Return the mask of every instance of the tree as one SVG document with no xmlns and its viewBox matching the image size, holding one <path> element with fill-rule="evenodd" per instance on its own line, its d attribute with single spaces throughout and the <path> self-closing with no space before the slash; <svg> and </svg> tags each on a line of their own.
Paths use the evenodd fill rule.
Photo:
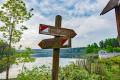
<svg viewBox="0 0 120 80">
<path fill-rule="evenodd" d="M 8 45 L 4 40 L 0 39 L 0 61 L 2 59 L 4 54 L 3 53 L 4 50 Z"/>
<path fill-rule="evenodd" d="M 86 53 L 97 53 L 99 49 L 97 48 L 99 48 L 97 44 L 95 43 L 91 44 L 93 45 L 88 45 L 86 48 Z"/>
<path fill-rule="evenodd" d="M 109 52 L 113 52 L 113 47 L 111 45 L 107 45 L 106 47 L 106 51 Z"/>
<path fill-rule="evenodd" d="M 104 43 L 103 44 L 105 49 L 107 45 L 109 45 L 113 47 L 119 47 L 119 43 L 118 38 L 108 38 L 110 39 L 105 39 Z M 99 43 L 100 45 L 101 48 L 101 42 Z"/>
<path fill-rule="evenodd" d="M 85 50 L 86 53 L 92 53 L 91 49 L 92 51 L 91 46 L 91 45 L 88 45 Z"/>
<path fill-rule="evenodd" d="M 98 48 L 98 45 L 95 43 L 94 42 L 91 46 L 95 47 L 93 48 Z"/>
<path fill-rule="evenodd" d="M 32 12 L 33 8 L 29 10 L 29 12 L 27 11 L 25 3 L 24 4 L 23 0 L 9 0 L 0 8 L 3 10 L 0 10 L 0 21 L 4 23 L 4 26 L 0 27 L 0 31 L 3 33 L 3 37 L 6 38 L 7 38 L 9 45 L 8 51 L 7 62 L 7 66 L 6 79 L 8 80 L 9 70 L 10 63 L 9 60 L 10 53 L 11 47 L 11 43 L 15 44 L 15 43 L 20 41 L 21 37 L 21 35 L 24 33 L 21 31 L 27 30 L 27 27 L 23 25 L 20 26 L 19 29 L 16 29 L 16 26 L 19 24 L 24 22 L 25 21 L 29 20 L 33 15 L 31 12 Z"/>
<path fill-rule="evenodd" d="M 19 64 L 17 63 L 23 63 L 22 71 L 23 73 L 24 65 L 25 63 L 30 62 L 34 62 L 35 60 L 35 58 L 33 58 L 29 55 L 34 53 L 34 51 L 31 51 L 31 48 L 26 48 L 26 50 L 25 51 L 21 51 L 20 50 L 19 55 L 16 56 L 18 56 L 16 61 L 18 61 L 15 63 Z M 21 60 L 21 58 L 22 58 L 22 59 Z"/>
<path fill-rule="evenodd" d="M 100 48 L 104 48 L 104 43 L 102 39 L 99 43 L 100 47 Z"/>
<path fill-rule="evenodd" d="M 119 51 L 120 53 L 120 47 L 116 47 L 112 49 L 114 50 L 113 51 L 118 53 Z"/>
</svg>

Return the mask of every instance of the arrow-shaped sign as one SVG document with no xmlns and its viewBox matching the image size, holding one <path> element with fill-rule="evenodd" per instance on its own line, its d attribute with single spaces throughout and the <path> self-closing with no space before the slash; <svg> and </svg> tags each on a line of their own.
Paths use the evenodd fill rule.
<svg viewBox="0 0 120 80">
<path fill-rule="evenodd" d="M 117 6 L 119 6 L 120 2 L 120 0 L 110 0 L 106 6 L 103 10 L 100 15 L 102 15 L 108 12 Z"/>
<path fill-rule="evenodd" d="M 46 25 L 42 24 L 40 24 L 39 31 L 40 34 L 44 34 L 48 35 L 59 36 L 68 37 L 72 38 L 76 36 L 76 33 L 73 31 L 75 30 L 63 28 L 57 28 L 53 26 Z"/>
<path fill-rule="evenodd" d="M 42 49 L 46 49 L 59 48 L 67 48 L 71 47 L 71 38 L 62 37 L 58 37 L 58 38 L 47 39 L 43 40 L 38 44 Z"/>
</svg>

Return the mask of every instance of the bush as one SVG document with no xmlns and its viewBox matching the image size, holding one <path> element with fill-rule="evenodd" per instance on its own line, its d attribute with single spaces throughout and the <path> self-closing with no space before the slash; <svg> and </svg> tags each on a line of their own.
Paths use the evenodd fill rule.
<svg viewBox="0 0 120 80">
<path fill-rule="evenodd" d="M 99 57 L 99 55 L 85 55 L 84 58 L 89 59 L 98 59 Z"/>
<path fill-rule="evenodd" d="M 19 74 L 18 74 L 17 78 L 19 79 L 17 80 L 51 80 L 51 72 L 50 67 L 48 67 L 44 65 L 40 67 L 35 67 L 31 70 L 28 70 L 25 66 L 24 68 L 24 72 Z"/>
<path fill-rule="evenodd" d="M 117 78 L 113 78 L 114 74 L 113 74 L 112 70 L 109 69 L 108 64 L 110 64 L 109 61 L 105 60 L 97 61 L 93 63 L 92 63 L 91 67 L 92 65 L 91 69 L 91 73 L 90 74 L 88 69 L 86 69 L 85 64 L 87 67 L 88 65 L 88 64 L 86 65 L 84 62 L 84 60 L 80 60 L 76 62 L 77 63 L 71 62 L 70 65 L 66 65 L 65 67 L 60 67 L 58 78 L 58 80 L 120 80 Z M 28 70 L 26 67 L 24 72 L 19 74 L 18 76 L 18 80 L 51 80 L 51 71 L 50 67 L 48 67 L 44 65 L 40 67 L 35 67 L 31 70 Z M 105 63 L 102 62 L 106 61 L 105 62 Z M 89 63 L 88 60 L 87 62 Z"/>
<path fill-rule="evenodd" d="M 6 47 L 2 52 L 2 55 L 0 55 L 1 56 L 0 63 L 0 73 L 1 73 L 6 70 L 7 64 L 6 66 L 7 62 L 7 55 L 8 51 Z M 16 54 L 16 50 L 12 48 L 10 52 L 10 65 L 13 65 L 16 59 L 15 52 Z"/>
</svg>

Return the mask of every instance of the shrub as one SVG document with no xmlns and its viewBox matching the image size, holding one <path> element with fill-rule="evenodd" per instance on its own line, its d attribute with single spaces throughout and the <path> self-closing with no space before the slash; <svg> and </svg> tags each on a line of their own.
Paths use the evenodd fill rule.
<svg viewBox="0 0 120 80">
<path fill-rule="evenodd" d="M 31 70 L 28 70 L 25 66 L 24 68 L 24 72 L 19 74 L 18 74 L 17 78 L 19 79 L 17 80 L 51 80 L 51 72 L 50 67 L 48 67 L 44 65 L 40 67 L 35 67 Z"/>
</svg>

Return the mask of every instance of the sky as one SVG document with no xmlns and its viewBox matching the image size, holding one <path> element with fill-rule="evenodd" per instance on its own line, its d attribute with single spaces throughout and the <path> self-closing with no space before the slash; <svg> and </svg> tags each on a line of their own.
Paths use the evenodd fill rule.
<svg viewBox="0 0 120 80">
<path fill-rule="evenodd" d="M 60 27 L 65 28 L 72 29 L 78 34 L 73 38 L 72 39 L 72 48 L 79 47 L 85 47 L 89 44 L 93 44 L 94 42 L 98 44 L 99 44 L 99 41 L 104 40 L 108 38 L 116 38 L 117 36 L 117 29 L 116 22 L 115 13 L 114 9 L 107 13 L 107 14 L 100 16 L 100 14 L 108 2 L 110 0 L 24 0 L 25 3 L 28 10 L 32 8 L 34 8 L 33 14 L 35 15 L 30 19 L 30 20 L 23 23 L 25 25 L 28 27 L 28 30 L 24 31 L 22 37 L 21 41 L 15 44 L 16 48 L 20 45 L 24 46 L 21 48 L 24 49 L 26 48 L 24 47 L 29 47 L 33 49 L 40 49 L 40 46 L 39 48 L 38 43 L 44 39 L 54 38 L 52 37 L 54 36 L 39 34 L 39 24 L 43 24 L 55 26 L 55 16 L 57 15 L 61 15 L 62 17 L 62 26 Z M 4 2 L 5 3 L 6 0 L 0 0 L 0 8 Z M 1 34 L 0 37 L 2 37 Z"/>
</svg>

